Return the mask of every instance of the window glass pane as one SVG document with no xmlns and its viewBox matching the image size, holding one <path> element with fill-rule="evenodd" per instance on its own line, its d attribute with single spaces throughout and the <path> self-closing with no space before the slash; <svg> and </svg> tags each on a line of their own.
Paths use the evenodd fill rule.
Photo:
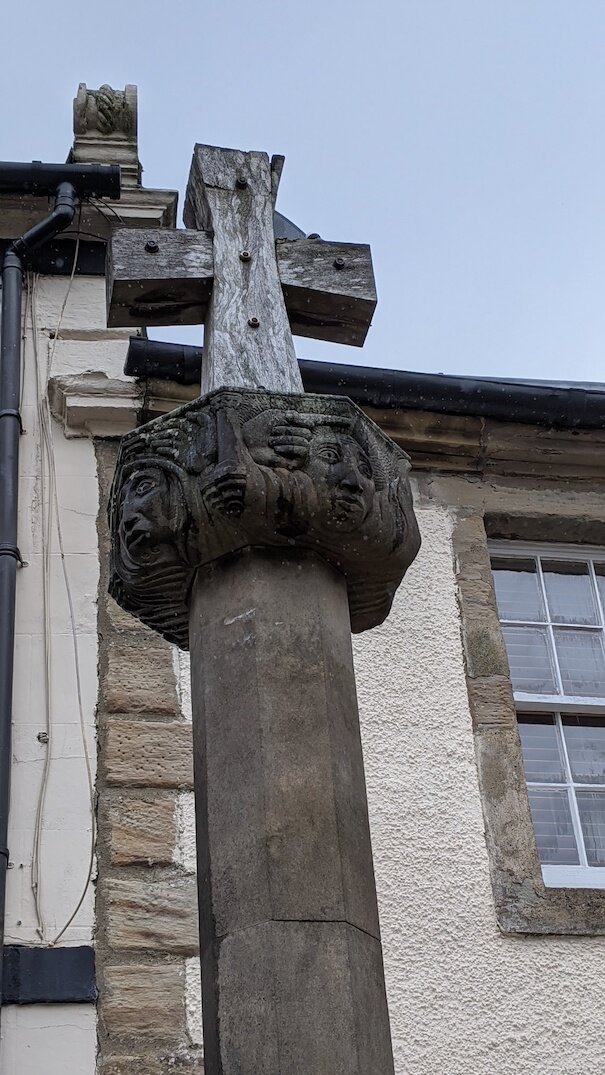
<svg viewBox="0 0 605 1075">
<path fill-rule="evenodd" d="M 562 716 L 562 722 L 573 779 L 579 783 L 605 783 L 605 720 L 581 715 L 576 716 Z"/>
<path fill-rule="evenodd" d="M 556 628 L 554 634 L 564 693 L 572 696 L 595 697 L 605 696 L 605 660 L 601 632 L 560 628 Z"/>
<path fill-rule="evenodd" d="M 598 591 L 602 608 L 605 612 L 605 563 L 594 563 L 594 567 Z"/>
<path fill-rule="evenodd" d="M 568 795 L 566 790 L 538 788 L 528 788 L 531 811 L 539 857 L 542 863 L 566 865 L 579 864 L 579 857 L 571 817 Z"/>
<path fill-rule="evenodd" d="M 540 622 L 545 620 L 544 608 L 538 578 L 536 561 L 532 558 L 519 558 L 493 557 L 491 561 L 500 620 Z"/>
<path fill-rule="evenodd" d="M 550 561 L 542 560 L 542 567 L 548 603 L 552 621 L 562 623 L 594 624 L 599 623 L 596 610 L 591 579 L 587 563 L 578 563 L 567 561 Z"/>
<path fill-rule="evenodd" d="M 529 693 L 558 694 L 555 682 L 546 629 L 531 627 L 502 627 L 509 661 L 512 683 L 515 690 Z"/>
<path fill-rule="evenodd" d="M 563 762 L 561 758 L 559 738 L 553 716 L 544 714 L 539 716 L 519 714 L 518 721 L 525 774 L 527 781 L 558 782 L 564 780 Z"/>
<path fill-rule="evenodd" d="M 576 792 L 587 858 L 589 866 L 605 866 L 605 792 L 580 791 Z"/>
</svg>

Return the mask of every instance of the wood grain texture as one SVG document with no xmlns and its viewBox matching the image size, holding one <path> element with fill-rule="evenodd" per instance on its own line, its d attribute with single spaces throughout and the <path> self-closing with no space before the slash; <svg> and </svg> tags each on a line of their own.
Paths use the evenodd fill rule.
<svg viewBox="0 0 605 1075">
<path fill-rule="evenodd" d="M 214 280 L 214 259 L 212 235 L 207 231 L 154 229 L 137 231 L 119 227 L 109 247 L 107 281 L 108 323 L 111 327 L 126 327 L 201 324 L 205 321 Z M 376 292 L 369 245 L 340 244 L 318 240 L 278 240 L 276 244 L 277 267 L 291 332 L 296 335 L 359 346 L 364 343 L 376 305 Z M 237 248 L 233 271 L 244 280 L 254 271 L 251 262 L 242 264 Z M 157 253 L 150 253 L 144 248 L 150 243 L 158 245 Z M 338 258 L 344 263 L 341 269 L 334 266 Z M 246 318 L 244 339 L 250 335 Z"/>
<path fill-rule="evenodd" d="M 212 236 L 203 232 L 161 229 L 136 230 L 129 228 L 117 228 L 108 246 L 107 291 L 108 325 L 124 327 L 153 326 L 204 323 L 212 289 L 214 268 Z M 146 249 L 149 245 L 158 247 L 155 253 Z"/>
<path fill-rule="evenodd" d="M 291 331 L 296 335 L 357 346 L 363 346 L 376 305 L 377 297 L 369 245 L 342 244 L 310 239 L 302 240 L 279 240 L 276 245 L 279 274 L 290 321 Z"/>
<path fill-rule="evenodd" d="M 279 163 L 273 170 L 265 153 L 237 151 L 197 145 L 194 151 L 186 198 L 185 224 L 203 230 L 212 230 L 214 250 L 214 284 L 205 324 L 202 394 L 223 386 L 262 387 L 283 392 L 302 392 L 302 385 L 277 267 L 273 226 L 273 209 L 279 177 Z M 250 260 L 242 261 L 239 255 L 244 250 L 250 252 Z M 249 319 L 258 319 L 258 327 L 252 327 Z"/>
</svg>

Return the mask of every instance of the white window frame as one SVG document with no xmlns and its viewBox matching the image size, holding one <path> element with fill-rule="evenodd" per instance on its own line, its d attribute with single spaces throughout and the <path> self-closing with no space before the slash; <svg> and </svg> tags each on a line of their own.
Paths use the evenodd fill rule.
<svg viewBox="0 0 605 1075">
<path fill-rule="evenodd" d="M 557 732 L 562 748 L 565 776 L 565 781 L 554 784 L 526 781 L 528 787 L 567 788 L 573 826 L 581 865 L 555 865 L 541 864 L 542 876 L 546 887 L 555 887 L 605 889 L 605 867 L 588 867 L 576 796 L 570 793 L 571 789 L 599 791 L 605 789 L 605 784 L 581 784 L 573 781 L 567 748 L 561 725 L 561 716 L 570 713 L 605 717 L 605 697 L 592 698 L 563 695 L 562 681 L 554 637 L 553 623 L 545 622 L 499 620 L 502 626 L 527 626 L 546 627 L 549 634 L 556 681 L 562 694 L 547 695 L 513 691 L 518 713 L 542 712 L 554 715 Z M 605 611 L 594 574 L 594 563 L 605 564 L 605 548 L 596 546 L 514 541 L 490 541 L 488 545 L 490 556 L 532 557 L 537 559 L 537 570 L 545 593 L 540 557 L 552 560 L 565 560 L 588 563 L 605 642 Z M 595 625 L 557 624 L 559 626 L 595 630 Z"/>
</svg>

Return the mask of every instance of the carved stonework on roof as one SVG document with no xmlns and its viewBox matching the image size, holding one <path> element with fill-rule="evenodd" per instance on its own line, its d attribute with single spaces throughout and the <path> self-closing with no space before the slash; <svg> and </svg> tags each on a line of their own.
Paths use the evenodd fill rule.
<svg viewBox="0 0 605 1075">
<path fill-rule="evenodd" d="M 124 90 L 115 90 L 106 83 L 97 90 L 91 90 L 82 82 L 74 101 L 74 142 L 69 159 L 75 163 L 116 163 L 121 165 L 123 186 L 140 186 L 142 169 L 138 156 L 137 127 L 137 86 L 128 84 Z"/>
<path fill-rule="evenodd" d="M 123 91 L 114 89 L 106 84 L 95 91 L 89 89 L 81 82 L 74 103 L 74 134 L 82 134 L 96 132 L 105 135 L 121 133 L 136 140 L 137 104 L 136 86 L 128 85 Z"/>
<path fill-rule="evenodd" d="M 409 458 L 348 398 L 223 388 L 127 435 L 122 441 L 110 504 L 112 540 L 110 592 L 122 606 L 182 648 L 188 648 L 188 596 L 196 569 L 250 546 L 305 549 L 317 552 L 346 577 L 352 631 L 375 627 L 387 617 L 396 590 L 420 546 L 408 478 Z"/>
</svg>

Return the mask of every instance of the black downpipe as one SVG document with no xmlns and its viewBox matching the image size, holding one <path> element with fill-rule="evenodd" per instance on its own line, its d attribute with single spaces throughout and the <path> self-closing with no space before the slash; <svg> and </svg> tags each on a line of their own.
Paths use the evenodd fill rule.
<svg viewBox="0 0 605 1075">
<path fill-rule="evenodd" d="M 2 996 L 2 970 L 4 943 L 6 876 L 9 858 L 8 843 L 8 819 L 10 798 L 11 740 L 16 571 L 20 556 L 17 546 L 18 475 L 20 424 L 19 414 L 22 266 L 18 256 L 10 249 L 5 256 L 2 271 L 2 302 L 0 384 L 0 1004 Z"/>
<path fill-rule="evenodd" d="M 0 339 L 0 1009 L 2 1002 L 6 877 L 9 863 L 8 828 L 12 743 L 12 705 L 14 654 L 16 573 L 22 561 L 17 544 L 20 416 L 21 352 L 21 325 L 23 264 L 37 248 L 69 226 L 73 220 L 78 196 L 96 194 L 120 197 L 120 172 L 118 166 L 98 166 L 43 165 L 35 161 L 34 164 L 0 164 L 0 191 L 48 193 L 50 182 L 55 195 L 54 210 L 11 244 L 4 257 L 1 271 L 2 293 Z"/>
</svg>

